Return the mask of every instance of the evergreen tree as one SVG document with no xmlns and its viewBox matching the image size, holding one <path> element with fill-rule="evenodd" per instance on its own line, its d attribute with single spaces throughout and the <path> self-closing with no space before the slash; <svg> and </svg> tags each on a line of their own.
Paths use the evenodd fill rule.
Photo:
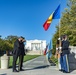
<svg viewBox="0 0 76 75">
<path fill-rule="evenodd" d="M 54 50 L 55 50 L 56 45 L 56 41 L 59 36 L 59 30 L 60 32 L 60 36 L 66 34 L 67 34 L 70 42 L 70 45 L 75 46 L 76 46 L 76 0 L 69 0 L 67 4 L 68 8 L 65 8 L 65 12 L 62 13 L 62 16 L 60 22 L 60 29 L 58 24 L 56 27 L 56 32 L 53 37 L 53 42 Z M 56 51 L 54 51 L 54 52 L 55 52 Z"/>
</svg>

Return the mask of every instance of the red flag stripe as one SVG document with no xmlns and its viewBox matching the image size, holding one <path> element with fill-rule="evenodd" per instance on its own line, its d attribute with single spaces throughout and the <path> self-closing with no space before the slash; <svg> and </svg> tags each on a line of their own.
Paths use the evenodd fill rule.
<svg viewBox="0 0 76 75">
<path fill-rule="evenodd" d="M 48 30 L 49 27 L 52 21 L 53 14 L 50 15 L 50 16 L 43 25 L 45 31 Z"/>
</svg>

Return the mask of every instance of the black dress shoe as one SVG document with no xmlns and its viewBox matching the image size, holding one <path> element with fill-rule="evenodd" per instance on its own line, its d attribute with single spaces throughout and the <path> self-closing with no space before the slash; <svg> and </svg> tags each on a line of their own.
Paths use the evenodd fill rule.
<svg viewBox="0 0 76 75">
<path fill-rule="evenodd" d="M 71 72 L 63 71 L 63 73 L 69 73 Z"/>
<path fill-rule="evenodd" d="M 59 71 L 65 71 L 61 69 L 60 69 Z"/>
<path fill-rule="evenodd" d="M 24 69 L 20 69 L 20 71 L 24 71 Z"/>
<path fill-rule="evenodd" d="M 14 72 L 18 72 L 20 71 L 14 70 L 12 71 Z"/>
</svg>

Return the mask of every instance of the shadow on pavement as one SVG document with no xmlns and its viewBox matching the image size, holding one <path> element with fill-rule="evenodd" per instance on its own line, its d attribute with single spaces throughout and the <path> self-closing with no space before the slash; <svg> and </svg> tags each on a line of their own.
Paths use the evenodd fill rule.
<svg viewBox="0 0 76 75">
<path fill-rule="evenodd" d="M 0 74 L 1 75 L 8 75 L 6 73 L 4 74 Z"/>
<path fill-rule="evenodd" d="M 44 65 L 46 66 L 39 66 L 32 69 L 40 69 L 45 68 L 50 66 L 48 65 Z"/>
<path fill-rule="evenodd" d="M 49 67 L 49 65 L 43 65 L 45 66 L 40 66 L 33 68 L 29 69 L 25 69 L 24 71 L 31 70 L 37 69 L 41 69 Z"/>
</svg>

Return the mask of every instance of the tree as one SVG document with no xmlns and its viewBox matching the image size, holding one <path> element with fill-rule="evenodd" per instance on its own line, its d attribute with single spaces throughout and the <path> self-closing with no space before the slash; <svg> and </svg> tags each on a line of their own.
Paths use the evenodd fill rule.
<svg viewBox="0 0 76 75">
<path fill-rule="evenodd" d="M 6 51 L 7 55 L 8 53 L 8 51 L 13 50 L 13 47 L 15 40 L 19 37 L 15 36 L 9 35 L 11 36 L 8 36 L 4 39 L 0 38 L 0 51 Z"/>
<path fill-rule="evenodd" d="M 68 4 L 66 5 L 68 5 L 68 9 L 65 9 L 65 11 L 62 16 L 61 21 L 61 28 L 60 29 L 61 35 L 66 34 L 68 35 L 70 43 L 70 45 L 76 46 L 76 35 L 75 37 L 76 33 L 76 0 L 69 0 Z"/>
<path fill-rule="evenodd" d="M 66 34 L 68 35 L 70 43 L 70 45 L 75 46 L 76 46 L 76 0 L 69 0 L 67 4 L 68 8 L 65 9 L 65 12 L 62 13 L 62 15 L 60 23 L 60 29 L 59 28 L 59 25 L 56 26 L 56 32 L 53 37 L 53 43 L 55 49 L 56 46 L 56 41 L 59 36 L 59 30 L 60 30 L 60 35 L 60 36 Z"/>
<path fill-rule="evenodd" d="M 8 35 L 10 36 L 8 36 L 4 39 L 8 42 L 9 42 L 10 46 L 13 48 L 14 43 L 18 37 L 19 36 Z"/>
</svg>

